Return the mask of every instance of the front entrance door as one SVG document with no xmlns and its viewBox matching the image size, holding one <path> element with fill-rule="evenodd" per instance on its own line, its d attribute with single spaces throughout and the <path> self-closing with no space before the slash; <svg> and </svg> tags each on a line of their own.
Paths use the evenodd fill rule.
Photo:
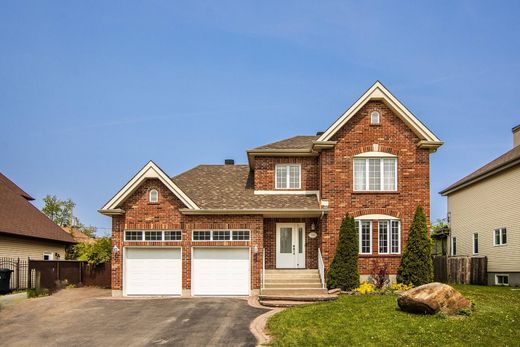
<svg viewBox="0 0 520 347">
<path fill-rule="evenodd" d="M 278 223 L 276 230 L 276 268 L 305 268 L 305 223 Z"/>
</svg>

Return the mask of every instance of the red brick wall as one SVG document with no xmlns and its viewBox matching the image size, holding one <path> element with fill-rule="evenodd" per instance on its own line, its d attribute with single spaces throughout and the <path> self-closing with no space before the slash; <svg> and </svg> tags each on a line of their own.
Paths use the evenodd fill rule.
<svg viewBox="0 0 520 347">
<path fill-rule="evenodd" d="M 263 218 L 259 216 L 237 215 L 229 216 L 188 216 L 180 214 L 179 209 L 185 207 L 174 194 L 157 179 L 151 179 L 143 182 L 137 190 L 120 206 L 126 211 L 125 215 L 112 217 L 112 243 L 119 248 L 121 252 L 112 254 L 112 289 L 122 290 L 123 258 L 123 247 L 128 246 L 177 246 L 182 248 L 183 289 L 191 289 L 191 246 L 233 246 L 252 247 L 257 245 L 258 249 L 262 249 L 263 239 Z M 191 241 L 192 229 L 246 229 L 251 231 L 251 241 L 229 241 L 209 242 Z M 148 230 L 182 230 L 182 241 L 154 242 L 124 242 L 124 231 L 129 229 Z M 258 289 L 260 285 L 260 274 L 262 266 L 262 260 L 261 253 L 252 254 L 252 289 Z M 148 203 L 148 193 L 149 189 L 157 189 L 159 193 L 159 202 L 155 204 Z"/>
<path fill-rule="evenodd" d="M 401 219 L 401 251 L 408 240 L 408 232 L 416 206 L 421 205 L 429 217 L 429 150 L 416 148 L 419 139 L 383 102 L 373 101 L 366 104 L 332 139 L 338 142 L 333 149 L 323 151 L 320 157 L 320 183 L 322 198 L 329 200 L 329 214 L 324 220 L 322 252 L 327 269 L 334 257 L 341 221 L 347 213 L 356 216 L 375 213 L 391 215 Z M 398 165 L 398 191 L 394 193 L 353 192 L 353 156 L 362 152 L 373 151 L 373 144 L 379 145 L 379 151 L 386 152 L 397 155 Z M 372 266 L 372 259 L 376 258 L 379 263 L 387 263 L 392 273 L 395 274 L 400 262 L 400 256 L 378 256 L 376 248 L 373 256 L 360 256 L 359 266 L 360 274 L 369 274 Z M 381 114 L 381 124 L 376 126 L 370 124 L 369 113 L 377 109 Z M 377 242 L 377 223 L 374 223 L 374 233 L 373 252 Z"/>
<path fill-rule="evenodd" d="M 301 190 L 319 190 L 319 174 L 318 157 L 255 157 L 255 170 L 254 172 L 255 190 L 275 190 L 275 168 L 276 164 L 301 164 Z"/>
<path fill-rule="evenodd" d="M 305 223 L 305 248 L 306 268 L 317 269 L 317 251 L 319 246 L 319 219 L 301 218 L 266 218 L 264 221 L 264 241 L 263 246 L 266 252 L 266 269 L 276 269 L 276 223 Z M 315 232 L 318 234 L 318 237 L 314 239 L 309 238 L 309 233 L 312 232 L 311 227 L 311 223 L 314 223 L 316 228 Z"/>
</svg>

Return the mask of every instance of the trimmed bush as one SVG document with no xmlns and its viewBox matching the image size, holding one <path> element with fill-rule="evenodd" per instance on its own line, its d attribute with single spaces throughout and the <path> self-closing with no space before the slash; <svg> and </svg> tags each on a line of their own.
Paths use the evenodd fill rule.
<svg viewBox="0 0 520 347">
<path fill-rule="evenodd" d="M 422 208 L 418 206 L 415 213 L 412 225 L 411 224 L 407 245 L 404 251 L 400 266 L 398 270 L 397 279 L 398 283 L 410 284 L 414 286 L 419 286 L 433 281 L 433 264 L 431 256 L 431 250 L 432 246 L 427 227 L 426 217 Z"/>
<path fill-rule="evenodd" d="M 358 233 L 355 226 L 355 220 L 347 215 L 343 220 L 340 228 L 339 237 L 339 241 L 337 245 L 336 252 L 332 263 L 327 273 L 327 284 L 328 288 L 339 288 L 345 291 L 350 291 L 359 287 L 358 256 L 359 251 L 358 238 Z"/>
</svg>

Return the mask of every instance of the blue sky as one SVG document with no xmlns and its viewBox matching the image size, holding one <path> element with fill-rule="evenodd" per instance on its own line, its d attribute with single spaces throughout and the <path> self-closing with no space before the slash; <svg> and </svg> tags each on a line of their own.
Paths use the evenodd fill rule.
<svg viewBox="0 0 520 347">
<path fill-rule="evenodd" d="M 431 159 L 432 219 L 446 216 L 446 201 L 436 192 L 513 147 L 511 128 L 520 123 L 520 43 L 520 2 L 466 1 L 362 2 L 270 1 L 254 2 L 240 1 L 196 2 L 150 1 L 2 1 L 0 11 L 0 170 L 36 198 L 38 207 L 46 193 L 72 199 L 78 204 L 75 213 L 83 223 L 110 229 L 110 219 L 95 212 L 150 158 L 172 176 L 201 163 L 222 163 L 226 157 L 245 164 L 245 149 L 298 134 L 312 134 L 327 127 L 376 80 L 380 81 L 446 143 Z"/>
</svg>

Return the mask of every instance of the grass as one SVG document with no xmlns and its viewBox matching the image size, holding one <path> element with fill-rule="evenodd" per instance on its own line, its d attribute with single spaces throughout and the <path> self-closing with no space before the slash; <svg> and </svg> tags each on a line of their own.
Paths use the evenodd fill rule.
<svg viewBox="0 0 520 347">
<path fill-rule="evenodd" d="M 474 303 L 474 309 L 470 314 L 456 317 L 448 317 L 441 315 L 427 316 L 408 314 L 397 309 L 397 295 L 341 296 L 337 301 L 296 307 L 278 313 L 268 321 L 268 331 L 273 338 L 272 345 L 277 346 L 394 346 L 398 345 L 417 346 L 520 346 L 520 290 L 506 287 L 494 287 L 458 285 L 453 286 Z"/>
</svg>

